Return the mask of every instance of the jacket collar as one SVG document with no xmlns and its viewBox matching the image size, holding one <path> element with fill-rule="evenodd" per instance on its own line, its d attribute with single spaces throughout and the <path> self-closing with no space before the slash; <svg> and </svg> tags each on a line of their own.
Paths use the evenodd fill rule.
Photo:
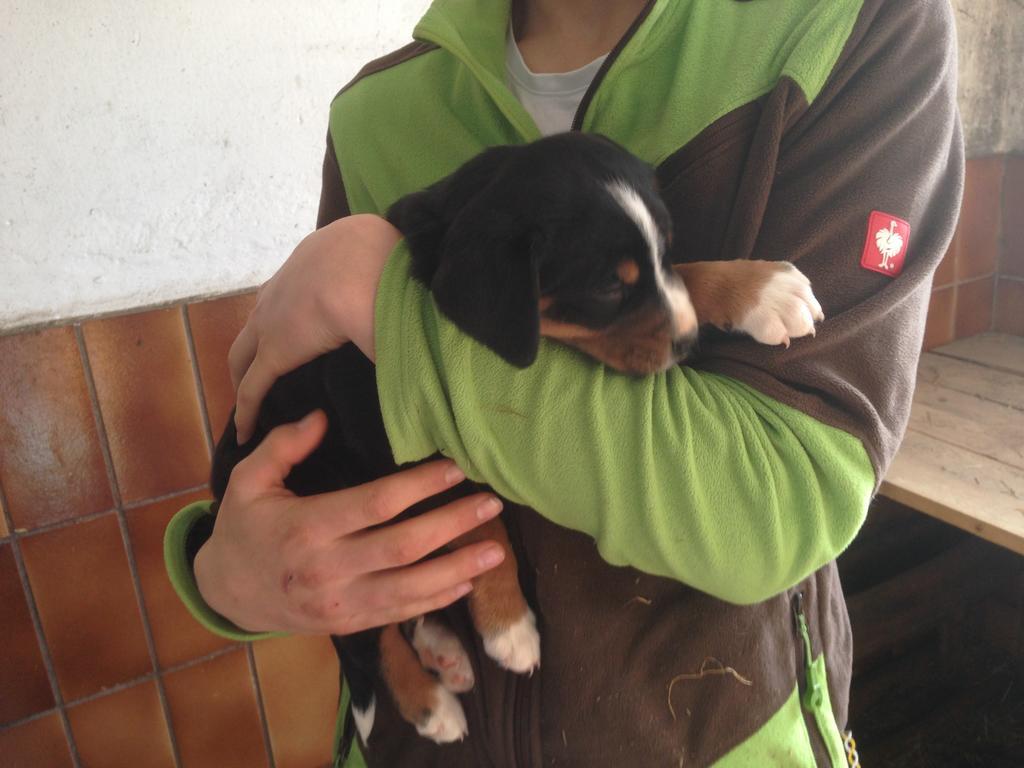
<svg viewBox="0 0 1024 768">
<path fill-rule="evenodd" d="M 414 38 L 436 44 L 450 53 L 464 64 L 496 103 L 526 142 L 540 137 L 540 132 L 529 115 L 508 88 L 505 70 L 505 43 L 511 8 L 511 0 L 435 0 L 414 30 Z M 645 17 L 627 33 L 629 38 L 617 56 L 610 56 L 609 67 L 626 62 L 653 43 L 658 19 L 670 4 L 680 0 L 651 0 Z M 598 87 L 604 71 L 598 73 Z"/>
</svg>

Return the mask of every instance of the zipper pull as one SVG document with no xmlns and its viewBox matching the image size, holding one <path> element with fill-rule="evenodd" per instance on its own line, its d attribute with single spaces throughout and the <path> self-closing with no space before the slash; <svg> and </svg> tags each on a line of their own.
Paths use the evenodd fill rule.
<svg viewBox="0 0 1024 768">
<path fill-rule="evenodd" d="M 807 622 L 803 609 L 803 591 L 798 591 L 792 599 L 792 607 L 796 629 L 803 643 L 805 672 L 805 691 L 803 697 L 804 706 L 812 711 L 818 709 L 823 705 L 824 697 L 820 684 L 812 673 L 813 657 Z"/>
</svg>

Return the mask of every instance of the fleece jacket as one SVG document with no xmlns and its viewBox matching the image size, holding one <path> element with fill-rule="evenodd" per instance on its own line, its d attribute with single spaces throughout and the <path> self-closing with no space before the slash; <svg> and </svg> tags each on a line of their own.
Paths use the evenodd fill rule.
<svg viewBox="0 0 1024 768">
<path fill-rule="evenodd" d="M 504 673 L 486 658 L 461 606 L 446 612 L 474 658 L 478 685 L 462 698 L 471 733 L 459 744 L 438 747 L 418 736 L 383 700 L 370 744 L 342 744 L 337 761 L 374 766 L 844 765 L 840 729 L 845 727 L 853 641 L 834 561 L 854 537 L 906 427 L 932 274 L 952 236 L 962 188 L 963 149 L 956 107 L 955 28 L 946 0 L 651 0 L 606 60 L 581 104 L 572 128 L 607 135 L 653 166 L 673 221 L 673 260 L 764 259 L 793 261 L 810 279 L 827 317 L 815 336 L 773 349 L 739 336 L 711 332 L 685 366 L 644 378 L 625 377 L 555 343 L 543 343 L 536 364 L 519 371 L 459 331 L 438 311 L 427 288 L 410 278 L 404 244 L 390 256 L 376 303 L 377 376 L 381 409 L 396 462 L 411 462 L 441 452 L 513 503 L 505 514 L 528 597 L 537 610 L 543 639 L 541 671 L 529 678 Z M 412 44 L 367 66 L 332 102 L 319 225 L 351 213 L 384 213 L 397 198 L 434 182 L 489 146 L 531 141 L 540 133 L 507 86 L 504 68 L 505 37 L 514 7 L 494 0 L 437 0 L 416 28 Z M 178 588 L 196 615 L 218 628 L 193 586 L 184 541 L 202 508 L 171 522 L 165 551 Z"/>
</svg>

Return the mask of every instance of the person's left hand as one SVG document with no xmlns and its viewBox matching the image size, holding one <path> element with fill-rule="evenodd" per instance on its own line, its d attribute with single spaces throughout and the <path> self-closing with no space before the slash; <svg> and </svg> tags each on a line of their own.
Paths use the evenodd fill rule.
<svg viewBox="0 0 1024 768">
<path fill-rule="evenodd" d="M 379 279 L 389 254 L 401 238 L 401 233 L 382 217 L 364 214 L 342 218 L 312 233 L 303 240 L 276 274 L 260 289 L 256 305 L 229 352 L 229 366 L 236 393 L 235 421 L 239 444 L 244 444 L 251 436 L 261 402 L 276 379 L 303 364 L 350 341 L 356 344 L 371 360 L 375 359 L 374 338 L 374 306 Z"/>
</svg>

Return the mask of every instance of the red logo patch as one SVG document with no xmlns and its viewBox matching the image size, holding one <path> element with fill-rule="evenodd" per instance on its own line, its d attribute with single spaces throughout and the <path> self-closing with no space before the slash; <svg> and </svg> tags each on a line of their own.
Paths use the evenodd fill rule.
<svg viewBox="0 0 1024 768">
<path fill-rule="evenodd" d="M 863 268 L 893 277 L 901 274 L 910 238 L 910 226 L 908 222 L 885 212 L 873 211 L 869 218 L 867 234 L 861 262 Z"/>
</svg>

